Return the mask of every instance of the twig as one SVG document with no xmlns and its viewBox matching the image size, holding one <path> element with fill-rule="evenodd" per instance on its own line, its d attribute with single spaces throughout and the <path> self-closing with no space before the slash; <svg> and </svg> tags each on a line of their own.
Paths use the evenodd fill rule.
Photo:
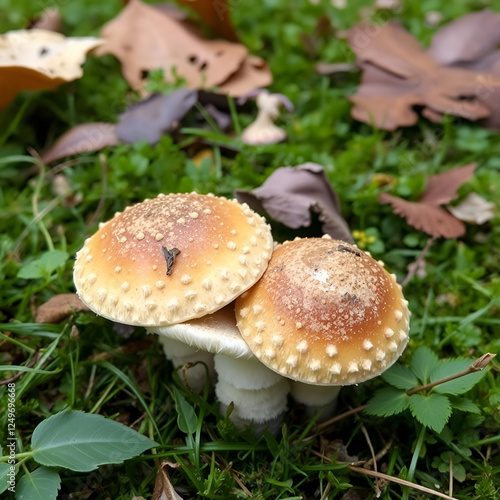
<svg viewBox="0 0 500 500">
<path fill-rule="evenodd" d="M 407 390 L 406 394 L 410 396 L 418 392 L 423 391 L 444 383 L 464 376 L 474 372 L 482 371 L 488 364 L 496 355 L 496 354 L 487 353 L 482 356 L 476 360 L 465 370 L 456 374 L 452 375 L 430 383 Z"/>
<path fill-rule="evenodd" d="M 377 471 L 377 462 L 376 457 L 373 446 L 370 439 L 368 432 L 365 426 L 361 424 L 361 430 L 363 433 L 365 437 L 372 456 L 373 466 L 374 470 Z"/>
<path fill-rule="evenodd" d="M 453 494 L 453 455 L 450 454 L 449 461 L 449 495 L 452 496 Z"/>
<path fill-rule="evenodd" d="M 219 461 L 225 468 L 229 472 L 231 476 L 244 492 L 248 497 L 253 498 L 253 494 L 251 492 L 245 485 L 238 476 L 236 472 L 232 469 L 232 463 L 228 463 L 221 455 L 217 453 L 216 456 Z"/>
<path fill-rule="evenodd" d="M 0 386 L 6 385 L 10 383 L 12 383 L 19 379 L 23 374 L 28 373 L 23 371 L 18 371 L 16 374 L 6 379 L 2 380 L 0 380 Z M 33 356 L 29 362 L 27 363 L 26 367 L 30 368 L 32 367 L 39 361 L 40 357 L 40 353 L 36 350 Z"/>
<path fill-rule="evenodd" d="M 375 456 L 376 461 L 380 461 L 382 457 L 384 457 L 390 449 L 391 448 L 394 441 L 394 437 L 392 435 L 390 439 L 387 443 L 386 443 L 382 449 Z M 364 466 L 365 468 L 369 468 L 373 459 L 369 459 L 368 461 L 362 462 L 359 464 Z"/>
<path fill-rule="evenodd" d="M 421 252 L 418 256 L 416 260 L 412 263 L 409 271 L 407 275 L 401 284 L 404 288 L 413 277 L 417 271 L 420 263 L 422 262 L 436 238 L 437 237 L 432 237 L 427 240 L 426 244 Z"/>
<path fill-rule="evenodd" d="M 345 467 L 351 471 L 382 479 L 418 490 L 428 494 L 431 494 L 447 500 L 459 500 L 456 498 L 445 494 L 403 479 L 367 469 L 355 466 L 345 462 L 334 462 L 337 464 L 349 464 Z M 328 457 L 314 450 L 311 450 L 312 453 L 328 462 L 332 461 Z"/>
<path fill-rule="evenodd" d="M 345 418 L 355 414 L 359 413 L 367 408 L 367 404 L 358 407 L 345 412 L 332 418 L 321 423 L 313 427 L 310 432 L 310 435 L 315 433 Z"/>
</svg>

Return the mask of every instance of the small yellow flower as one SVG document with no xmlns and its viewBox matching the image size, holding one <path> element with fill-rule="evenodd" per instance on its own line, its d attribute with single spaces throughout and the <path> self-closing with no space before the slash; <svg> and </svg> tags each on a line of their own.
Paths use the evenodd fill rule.
<svg viewBox="0 0 500 500">
<path fill-rule="evenodd" d="M 368 237 L 364 231 L 354 230 L 352 233 L 353 237 L 355 238 L 357 243 L 359 247 L 364 248 L 366 247 L 368 241 Z"/>
</svg>

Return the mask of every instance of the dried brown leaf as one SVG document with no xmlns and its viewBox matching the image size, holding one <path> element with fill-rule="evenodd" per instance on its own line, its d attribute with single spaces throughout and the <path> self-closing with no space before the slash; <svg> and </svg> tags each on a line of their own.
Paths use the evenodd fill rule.
<svg viewBox="0 0 500 500">
<path fill-rule="evenodd" d="M 434 60 L 443 65 L 448 65 L 468 61 L 474 62 L 484 57 L 497 48 L 500 43 L 500 15 L 486 8 L 485 10 L 472 13 L 453 21 L 438 29 L 434 35 L 428 52 Z"/>
<path fill-rule="evenodd" d="M 47 164 L 70 155 L 88 152 L 97 151 L 105 147 L 117 145 L 119 141 L 116 132 L 114 124 L 100 122 L 77 125 L 57 139 L 50 149 L 44 152 L 41 156 L 41 160 Z"/>
<path fill-rule="evenodd" d="M 62 19 L 59 11 L 55 8 L 47 8 L 35 19 L 29 24 L 29 29 L 40 29 L 52 31 L 57 32 L 62 32 Z"/>
<path fill-rule="evenodd" d="M 178 76 L 184 78 L 190 88 L 205 88 L 215 86 L 223 82 L 239 69 L 248 52 L 245 46 L 221 40 L 205 40 L 177 20 L 162 12 L 137 0 L 130 0 L 120 14 L 103 28 L 102 37 L 105 41 L 98 54 L 111 53 L 121 61 L 124 76 L 134 89 L 140 89 L 144 83 L 144 73 L 150 70 L 161 68 L 167 81 L 174 81 L 173 67 Z M 134 32 L 134 38 L 129 36 Z"/>
<path fill-rule="evenodd" d="M 207 25 L 211 28 L 220 36 L 225 39 L 236 42 L 240 41 L 239 37 L 232 24 L 230 9 L 227 0 L 177 0 L 181 3 L 188 6 L 196 12 Z"/>
<path fill-rule="evenodd" d="M 354 104 L 351 113 L 355 119 L 373 124 L 379 128 L 393 130 L 400 126 L 414 125 L 419 120 L 415 107 L 423 107 L 423 114 L 437 122 L 440 115 L 447 114 L 474 120 L 490 116 L 491 110 L 485 98 L 485 85 L 488 84 L 488 96 L 500 89 L 500 78 L 485 73 L 475 72 L 457 67 L 442 66 L 422 49 L 415 38 L 394 21 L 383 26 L 374 26 L 364 23 L 359 24 L 348 31 L 348 42 L 358 58 L 358 64 L 363 70 L 362 80 L 357 92 L 349 98 Z"/>
<path fill-rule="evenodd" d="M 322 225 L 323 232 L 335 238 L 353 243 L 354 241 L 349 231 L 348 225 L 342 217 L 338 197 L 333 190 L 322 166 L 312 163 L 308 163 L 295 167 L 282 167 L 273 172 L 263 185 L 251 191 L 241 190 L 235 190 L 235 197 L 241 202 L 247 203 L 250 207 L 259 212 L 267 212 L 271 218 L 288 226 L 295 229 L 310 226 L 312 219 L 312 213 L 316 213 Z"/>
<path fill-rule="evenodd" d="M 81 77 L 83 73 L 81 66 L 85 60 L 87 53 L 101 44 L 101 40 L 92 37 L 72 38 L 67 38 L 60 34 L 47 30 L 34 29 L 13 31 L 0 36 L 0 89 L 0 109 L 6 106 L 20 91 L 28 90 L 52 89 L 64 83 Z"/>
<path fill-rule="evenodd" d="M 465 225 L 455 217 L 440 206 L 456 198 L 458 188 L 472 177 L 476 166 L 475 163 L 453 169 L 431 177 L 428 182 L 427 188 L 421 196 L 418 202 L 410 202 L 383 192 L 379 197 L 379 202 L 383 204 L 391 204 L 394 213 L 404 217 L 409 225 L 434 237 L 457 238 L 465 234 Z"/>
<path fill-rule="evenodd" d="M 161 463 L 156 477 L 154 489 L 151 500 L 183 500 L 181 496 L 176 492 L 170 480 L 169 473 L 170 468 L 176 469 L 181 465 L 178 463 L 166 460 Z"/>
<path fill-rule="evenodd" d="M 60 294 L 54 296 L 38 308 L 36 312 L 35 319 L 36 323 L 51 323 L 55 324 L 60 322 L 67 317 L 77 312 L 89 312 L 90 310 L 80 299 L 76 294 Z"/>
</svg>

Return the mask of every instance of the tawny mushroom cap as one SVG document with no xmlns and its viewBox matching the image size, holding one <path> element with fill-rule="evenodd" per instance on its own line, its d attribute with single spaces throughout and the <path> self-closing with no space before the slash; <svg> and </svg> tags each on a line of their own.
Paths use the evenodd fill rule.
<svg viewBox="0 0 500 500">
<path fill-rule="evenodd" d="M 272 252 L 272 237 L 269 227 L 262 218 L 246 206 L 235 201 L 208 195 L 192 193 L 160 195 L 128 208 L 100 227 L 77 254 L 74 271 L 74 281 L 80 298 L 96 313 L 115 321 L 133 325 L 156 326 L 178 323 L 216 311 L 233 300 L 257 281 L 266 268 Z"/>
<path fill-rule="evenodd" d="M 266 271 L 258 283 L 236 300 L 237 325 L 255 356 L 272 369 L 291 379 L 311 384 L 326 385 L 347 385 L 365 381 L 381 373 L 396 361 L 408 342 L 409 310 L 396 279 L 384 269 L 383 265 L 356 247 L 342 241 L 322 238 L 292 240 L 276 248 Z"/>
</svg>

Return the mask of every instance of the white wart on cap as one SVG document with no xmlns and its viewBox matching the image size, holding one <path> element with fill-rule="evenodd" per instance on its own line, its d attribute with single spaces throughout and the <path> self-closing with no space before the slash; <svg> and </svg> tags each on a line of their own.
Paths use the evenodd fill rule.
<svg viewBox="0 0 500 500">
<path fill-rule="evenodd" d="M 311 384 L 326 385 L 344 385 L 362 382 L 381 373 L 396 361 L 408 342 L 409 318 L 407 303 L 395 278 L 384 269 L 383 265 L 356 247 L 342 241 L 322 238 L 295 239 L 277 247 L 266 271 L 258 283 L 236 300 L 236 313 L 238 327 L 256 357 L 272 369 L 291 379 Z"/>
<path fill-rule="evenodd" d="M 87 240 L 77 255 L 74 271 L 74 279 L 79 297 L 96 313 L 115 321 L 139 326 L 157 326 L 178 323 L 216 311 L 233 300 L 257 281 L 266 268 L 272 252 L 272 237 L 269 227 L 262 218 L 246 206 L 233 200 L 192 193 L 161 195 L 128 208 L 100 227 L 96 234 Z"/>
</svg>

